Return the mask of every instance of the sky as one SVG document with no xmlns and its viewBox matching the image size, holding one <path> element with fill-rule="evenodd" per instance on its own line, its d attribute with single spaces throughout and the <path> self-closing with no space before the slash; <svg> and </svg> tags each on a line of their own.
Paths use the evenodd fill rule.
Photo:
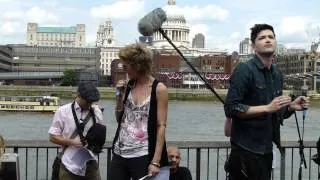
<svg viewBox="0 0 320 180">
<path fill-rule="evenodd" d="M 176 0 L 176 13 L 184 15 L 190 28 L 190 41 L 196 33 L 203 33 L 206 38 L 206 48 L 234 51 L 239 51 L 239 42 L 250 35 L 250 28 L 256 23 L 266 23 L 274 26 L 277 39 L 279 43 L 284 45 L 288 48 L 304 48 L 309 49 L 311 42 L 318 41 L 320 32 L 320 0 L 268 0 L 264 1 L 252 0 Z M 110 18 L 114 29 L 116 44 L 121 45 L 129 44 L 137 41 L 139 36 L 137 25 L 138 21 L 145 15 L 157 7 L 166 8 L 167 0 L 0 0 L 0 44 L 20 44 L 26 43 L 26 30 L 28 22 L 32 22 L 39 23 L 39 26 L 74 26 L 77 24 L 86 24 L 86 42 L 89 46 L 95 44 L 96 34 L 99 24 L 103 24 L 106 19 Z"/>
</svg>

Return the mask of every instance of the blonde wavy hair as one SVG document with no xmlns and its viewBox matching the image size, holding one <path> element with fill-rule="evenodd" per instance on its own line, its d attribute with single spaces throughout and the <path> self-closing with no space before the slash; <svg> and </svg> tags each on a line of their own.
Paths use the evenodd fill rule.
<svg viewBox="0 0 320 180">
<path fill-rule="evenodd" d="M 5 152 L 5 143 L 4 139 L 0 134 L 0 158 Z"/>
<path fill-rule="evenodd" d="M 130 65 L 141 75 L 151 74 L 152 72 L 152 67 L 153 53 L 151 49 L 140 43 L 135 43 L 121 48 L 118 54 L 120 59 L 125 63 L 129 64 Z"/>
</svg>

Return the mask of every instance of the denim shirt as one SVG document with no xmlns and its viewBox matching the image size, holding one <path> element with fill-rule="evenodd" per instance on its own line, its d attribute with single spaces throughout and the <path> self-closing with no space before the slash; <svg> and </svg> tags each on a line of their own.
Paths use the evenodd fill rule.
<svg viewBox="0 0 320 180">
<path fill-rule="evenodd" d="M 282 95 L 283 85 L 283 76 L 274 63 L 269 70 L 264 66 L 259 58 L 256 56 L 247 62 L 239 64 L 235 69 L 230 79 L 230 85 L 226 99 L 225 105 L 224 107 L 226 116 L 232 118 L 231 136 L 230 140 L 233 147 L 239 147 L 252 152 L 261 154 L 272 153 L 272 141 L 274 141 L 277 146 L 280 147 L 280 124 L 282 124 L 283 119 L 290 117 L 292 113 L 288 111 L 288 107 L 284 107 L 276 113 L 267 113 L 251 118 L 242 119 L 236 115 L 240 112 L 245 112 L 252 106 L 267 105 L 276 97 Z"/>
</svg>

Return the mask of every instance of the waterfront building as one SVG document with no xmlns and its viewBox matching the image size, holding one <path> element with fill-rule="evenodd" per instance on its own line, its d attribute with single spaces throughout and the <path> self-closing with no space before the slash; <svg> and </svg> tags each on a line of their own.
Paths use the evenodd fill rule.
<svg viewBox="0 0 320 180">
<path fill-rule="evenodd" d="M 0 81 L 5 81 L 5 84 L 34 85 L 48 85 L 55 84 L 59 85 L 63 76 L 63 73 L 66 69 L 75 70 L 77 77 L 77 82 L 85 81 L 86 82 L 95 82 L 98 86 L 100 75 L 100 48 L 83 48 L 61 47 L 34 47 L 23 45 L 9 45 L 13 50 L 13 59 L 11 65 L 11 72 L 4 73 L 0 73 Z"/>
<path fill-rule="evenodd" d="M 292 54 L 293 53 L 289 54 L 277 55 L 275 59 L 276 60 L 276 64 L 277 66 L 283 74 L 286 81 L 285 82 L 285 86 L 290 89 L 293 88 L 300 89 L 304 84 L 308 85 L 308 86 L 310 90 L 314 90 L 318 89 L 317 84 L 319 84 L 319 78 L 316 77 L 319 76 L 320 62 L 320 60 L 318 56 L 312 56 L 311 54 L 303 53 L 296 53 Z"/>
<path fill-rule="evenodd" d="M 39 46 L 60 47 L 85 47 L 85 38 L 86 40 L 85 31 L 85 25 L 83 24 L 77 24 L 76 26 L 64 27 L 48 27 L 40 26 L 36 23 L 28 23 L 27 26 L 27 45 L 30 46 L 36 46 L 41 47 Z"/>
</svg>

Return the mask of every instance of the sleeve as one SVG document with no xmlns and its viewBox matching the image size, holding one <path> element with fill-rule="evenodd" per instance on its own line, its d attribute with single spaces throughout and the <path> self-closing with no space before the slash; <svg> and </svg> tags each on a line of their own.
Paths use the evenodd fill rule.
<svg viewBox="0 0 320 180">
<path fill-rule="evenodd" d="M 49 134 L 56 135 L 62 135 L 63 125 L 63 121 L 62 123 L 63 117 L 62 118 L 63 113 L 61 107 L 54 115 L 52 123 L 48 131 Z"/>
<path fill-rule="evenodd" d="M 238 112 L 245 112 L 249 109 L 248 105 L 243 104 L 244 96 L 248 93 L 250 78 L 250 72 L 251 72 L 247 64 L 243 63 L 240 63 L 235 69 L 231 76 L 229 83 L 230 83 L 224 107 L 226 117 L 232 118 L 235 117 Z"/>
</svg>

